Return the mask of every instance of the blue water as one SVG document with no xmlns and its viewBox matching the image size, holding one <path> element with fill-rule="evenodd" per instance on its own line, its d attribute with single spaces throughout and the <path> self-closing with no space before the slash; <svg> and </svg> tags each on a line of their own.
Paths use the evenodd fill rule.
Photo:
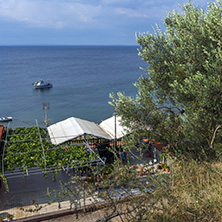
<svg viewBox="0 0 222 222">
<path fill-rule="evenodd" d="M 39 125 L 44 126 L 44 112 L 42 103 L 49 103 L 48 117 L 51 125 L 52 124 L 73 116 L 98 123 L 113 115 L 114 109 L 107 103 L 111 101 L 108 95 L 112 92 L 124 92 L 129 96 L 135 96 L 137 91 L 133 85 L 141 75 L 146 73 L 138 68 L 143 67 L 144 69 L 147 65 L 137 54 L 137 46 L 0 46 L 0 116 L 12 116 L 13 120 L 10 127 L 28 126 L 35 126 L 35 120 L 38 120 Z M 54 87 L 50 89 L 38 90 L 33 88 L 32 83 L 41 79 L 51 79 Z"/>
</svg>

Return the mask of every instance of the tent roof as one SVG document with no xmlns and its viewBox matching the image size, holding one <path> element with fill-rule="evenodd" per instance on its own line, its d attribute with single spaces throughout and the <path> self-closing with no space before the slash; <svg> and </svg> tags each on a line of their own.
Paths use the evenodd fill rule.
<svg viewBox="0 0 222 222">
<path fill-rule="evenodd" d="M 111 117 L 101 122 L 99 125 L 104 131 L 112 137 L 112 139 L 115 139 L 115 121 L 116 123 L 116 137 L 117 139 L 121 138 L 125 135 L 127 134 L 127 130 L 122 127 L 120 121 L 121 123 L 121 117 L 116 116 L 118 117 L 112 116 L 114 117 Z M 115 120 L 116 117 L 116 122 Z"/>
<path fill-rule="evenodd" d="M 59 122 L 48 127 L 47 128 L 51 141 L 53 144 L 57 145 L 78 137 L 86 134 L 110 140 L 115 139 L 115 117 L 112 117 L 102 122 L 99 125 L 93 122 L 88 121 L 73 117 L 71 117 L 67 119 Z M 127 134 L 123 132 L 123 128 L 120 124 L 120 118 L 116 118 L 116 138 L 118 139 Z"/>
</svg>

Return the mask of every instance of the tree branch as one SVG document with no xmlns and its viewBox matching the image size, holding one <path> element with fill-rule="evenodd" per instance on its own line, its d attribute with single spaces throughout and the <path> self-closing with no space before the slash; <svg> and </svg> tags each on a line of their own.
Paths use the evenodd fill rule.
<svg viewBox="0 0 222 222">
<path fill-rule="evenodd" d="M 210 144 L 210 148 L 213 148 L 213 144 L 216 136 L 216 131 L 217 133 L 218 129 L 222 127 L 222 125 L 219 125 L 215 130 L 213 134 L 213 136 Z"/>
</svg>

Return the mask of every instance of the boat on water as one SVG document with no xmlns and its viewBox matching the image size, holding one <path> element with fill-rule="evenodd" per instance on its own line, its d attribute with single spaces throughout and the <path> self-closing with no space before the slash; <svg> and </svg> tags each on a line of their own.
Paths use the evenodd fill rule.
<svg viewBox="0 0 222 222">
<path fill-rule="evenodd" d="M 12 121 L 12 117 L 0 117 L 0 122 L 5 122 Z"/>
<path fill-rule="evenodd" d="M 31 84 L 35 87 L 35 89 L 53 88 L 51 87 L 53 87 L 52 83 L 49 82 L 49 81 L 39 80 L 41 81 L 37 81 Z"/>
</svg>

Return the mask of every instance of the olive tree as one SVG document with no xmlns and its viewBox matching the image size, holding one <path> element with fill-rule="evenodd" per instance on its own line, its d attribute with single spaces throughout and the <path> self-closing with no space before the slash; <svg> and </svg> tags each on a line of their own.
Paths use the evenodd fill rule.
<svg viewBox="0 0 222 222">
<path fill-rule="evenodd" d="M 216 128 L 221 125 L 222 115 L 222 40 L 222 0 L 215 3 L 209 3 L 206 10 L 193 5 L 189 2 L 180 8 L 184 11 L 181 13 L 175 11 L 169 12 L 164 21 L 166 29 L 163 32 L 159 26 L 154 27 L 154 33 L 147 33 L 137 34 L 137 41 L 140 46 L 139 56 L 149 64 L 145 70 L 148 74 L 140 78 L 137 84 L 135 84 L 138 89 L 138 94 L 135 98 L 127 97 L 120 93 L 110 96 L 113 100 L 112 104 L 116 109 L 116 114 L 122 116 L 124 124 L 134 129 L 147 129 L 150 125 L 151 134 L 155 134 L 172 145 L 187 147 L 192 151 L 200 148 L 209 149 L 215 145 L 220 144 L 221 140 L 218 129 L 213 142 L 212 138 Z"/>
</svg>

